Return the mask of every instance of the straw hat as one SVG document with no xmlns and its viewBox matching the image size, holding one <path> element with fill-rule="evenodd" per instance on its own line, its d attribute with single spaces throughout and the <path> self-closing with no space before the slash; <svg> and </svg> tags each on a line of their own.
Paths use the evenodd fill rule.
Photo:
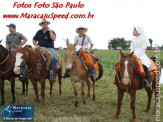
<svg viewBox="0 0 163 122">
<path fill-rule="evenodd" d="M 84 29 L 84 33 L 85 33 L 89 30 L 87 28 L 81 25 L 82 26 L 80 26 L 76 29 L 76 33 L 79 34 L 79 29 Z"/>
<path fill-rule="evenodd" d="M 39 24 L 39 26 L 43 26 L 41 25 L 46 22 L 49 24 L 51 23 L 45 19 L 43 19 Z"/>
</svg>

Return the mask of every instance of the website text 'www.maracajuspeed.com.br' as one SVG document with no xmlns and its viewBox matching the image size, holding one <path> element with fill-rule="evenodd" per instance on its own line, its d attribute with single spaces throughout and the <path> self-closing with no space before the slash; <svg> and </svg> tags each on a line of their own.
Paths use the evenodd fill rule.
<svg viewBox="0 0 163 122">
<path fill-rule="evenodd" d="M 28 13 L 14 14 L 3 14 L 3 18 L 6 19 L 4 18 L 12 19 L 10 18 L 15 19 L 23 18 L 28 19 L 50 19 L 55 20 L 56 18 L 61 19 L 59 18 L 66 19 L 70 19 L 68 18 L 72 19 L 79 18 L 83 19 L 90 18 L 90 19 L 94 17 L 94 14 L 90 14 L 92 13 L 90 12 L 87 14 L 70 14 L 70 12 L 66 13 L 68 14 L 57 14 L 53 13 L 47 14 L 49 13 L 39 14 L 32 14 Z"/>
</svg>

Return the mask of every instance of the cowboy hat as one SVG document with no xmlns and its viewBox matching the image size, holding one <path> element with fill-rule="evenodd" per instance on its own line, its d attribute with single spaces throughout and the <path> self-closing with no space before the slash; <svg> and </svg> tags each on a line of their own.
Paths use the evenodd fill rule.
<svg viewBox="0 0 163 122">
<path fill-rule="evenodd" d="M 89 30 L 87 28 L 83 26 L 79 26 L 76 30 L 76 33 L 79 34 L 79 29 L 84 29 L 84 33 L 85 33 Z"/>
<path fill-rule="evenodd" d="M 39 24 L 39 26 L 43 26 L 41 25 L 46 22 L 49 24 L 51 23 L 45 19 L 43 19 Z"/>
</svg>

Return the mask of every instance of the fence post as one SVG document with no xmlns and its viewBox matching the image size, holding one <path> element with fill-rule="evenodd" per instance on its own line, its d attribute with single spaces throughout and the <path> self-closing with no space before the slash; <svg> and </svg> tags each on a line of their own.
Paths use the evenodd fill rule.
<svg viewBox="0 0 163 122">
<path fill-rule="evenodd" d="M 110 71 L 109 75 L 112 75 L 112 67 L 114 55 L 111 57 L 110 67 Z"/>
</svg>

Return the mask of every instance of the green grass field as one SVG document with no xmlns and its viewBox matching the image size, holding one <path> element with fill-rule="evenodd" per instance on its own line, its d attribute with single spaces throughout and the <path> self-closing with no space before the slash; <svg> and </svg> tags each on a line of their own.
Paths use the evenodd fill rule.
<svg viewBox="0 0 163 122">
<path fill-rule="evenodd" d="M 120 58 L 119 51 L 113 50 L 97 50 L 94 54 L 100 57 L 101 55 L 101 60 L 104 70 L 104 75 L 100 80 L 96 82 L 96 99 L 94 102 L 92 99 L 92 88 L 91 91 L 91 96 L 89 97 L 86 96 L 86 105 L 82 105 L 82 99 L 80 89 L 80 83 L 77 82 L 79 103 L 78 107 L 74 107 L 74 97 L 73 88 L 71 82 L 69 78 L 65 79 L 62 79 L 62 96 L 59 96 L 59 90 L 58 79 L 53 88 L 53 94 L 50 98 L 49 93 L 50 90 L 49 85 L 49 81 L 46 81 L 45 95 L 46 103 L 46 110 L 43 110 L 41 101 L 39 104 L 34 102 L 35 95 L 32 84 L 29 82 L 29 93 L 27 97 L 21 95 L 22 89 L 21 82 L 17 80 L 15 87 L 16 104 L 34 104 L 34 121 L 37 122 L 128 122 L 132 117 L 132 112 L 130 108 L 130 96 L 125 93 L 123 100 L 121 112 L 119 120 L 114 120 L 112 119 L 115 114 L 117 105 L 117 87 L 113 84 L 114 80 L 115 72 L 113 67 L 113 70 L 112 75 L 109 75 L 110 69 L 110 65 L 111 57 L 114 56 L 113 61 L 113 66 L 114 66 L 119 59 Z M 151 107 L 150 111 L 147 113 L 142 112 L 146 108 L 147 100 L 147 96 L 144 89 L 137 91 L 136 104 L 136 110 L 137 122 L 155 122 L 155 117 L 152 113 L 154 108 L 154 95 L 153 95 Z M 9 81 L 5 81 L 5 100 L 6 104 L 12 104 L 12 96 L 10 90 L 10 85 Z M 64 62 L 64 51 L 57 51 L 62 57 L 63 67 L 65 66 Z M 148 56 L 154 56 L 157 54 L 153 51 L 147 51 Z M 161 61 L 163 64 L 163 51 L 161 51 Z M 85 84 L 85 93 L 87 93 L 87 87 Z M 38 82 L 39 92 L 40 96 L 40 85 Z M 163 85 L 161 85 L 161 92 L 163 92 Z M 163 108 L 161 105 L 161 114 L 163 113 Z M 163 122 L 163 116 L 161 116 L 161 121 Z M 161 104 L 163 104 L 163 102 L 161 99 Z M 128 50 L 123 52 L 129 52 Z M 41 100 L 41 95 L 39 99 Z M 63 72 L 64 74 L 64 69 Z M 0 115 L 1 117 L 1 112 Z"/>
</svg>

